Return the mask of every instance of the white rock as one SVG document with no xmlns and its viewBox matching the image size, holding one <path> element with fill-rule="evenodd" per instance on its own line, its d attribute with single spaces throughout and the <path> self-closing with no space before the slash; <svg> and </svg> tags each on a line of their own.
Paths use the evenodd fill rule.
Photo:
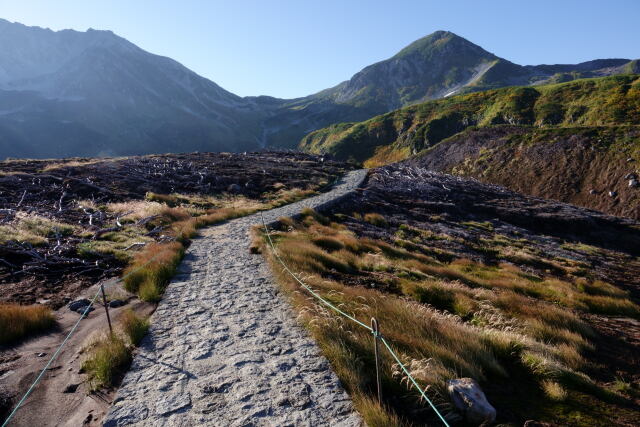
<svg viewBox="0 0 640 427">
<path fill-rule="evenodd" d="M 640 184 L 637 179 L 630 179 L 628 183 L 628 186 L 631 187 L 638 187 Z"/>
<path fill-rule="evenodd" d="M 451 398 L 456 408 L 463 414 L 466 421 L 477 425 L 494 422 L 496 417 L 496 410 L 487 400 L 485 395 L 476 381 L 470 378 L 462 378 L 447 381 L 447 388 Z"/>
</svg>

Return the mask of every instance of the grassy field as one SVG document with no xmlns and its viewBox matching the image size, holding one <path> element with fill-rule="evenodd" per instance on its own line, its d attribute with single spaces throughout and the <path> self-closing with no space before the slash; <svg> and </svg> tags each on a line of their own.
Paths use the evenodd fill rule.
<svg viewBox="0 0 640 427">
<path fill-rule="evenodd" d="M 612 384 L 604 387 L 588 376 L 596 333 L 583 318 L 584 314 L 593 313 L 640 318 L 640 307 L 630 300 L 628 293 L 593 276 L 582 262 L 546 256 L 525 239 L 513 239 L 494 232 L 492 224 L 485 221 L 462 221 L 457 226 L 493 236 L 475 245 L 450 233 L 391 223 L 383 214 L 372 212 L 327 218 L 308 210 L 299 222 L 281 218 L 281 226 L 271 235 L 285 264 L 325 299 L 366 323 L 373 316 L 380 322 L 382 333 L 400 355 L 402 361 L 444 413 L 452 411 L 446 389 L 446 380 L 462 377 L 472 377 L 481 383 L 490 400 L 498 408 L 499 420 L 515 425 L 531 418 L 556 422 L 580 419 L 579 424 L 605 425 L 601 421 L 614 409 L 634 415 L 623 403 L 630 398 Z M 308 327 L 369 425 L 435 425 L 437 421 L 415 391 L 409 390 L 408 381 L 390 355 L 383 351 L 383 385 L 385 400 L 383 406 L 376 403 L 372 340 L 370 332 L 318 303 L 281 266 L 267 245 L 263 230 L 256 228 L 254 244 L 267 258 L 304 324 Z M 368 224 L 371 234 L 392 235 L 390 239 L 377 239 L 360 236 L 349 227 L 350 221 Z M 432 241 L 466 247 L 467 255 L 439 248 Z M 483 261 L 477 254 L 491 254 L 492 262 Z"/>
</svg>

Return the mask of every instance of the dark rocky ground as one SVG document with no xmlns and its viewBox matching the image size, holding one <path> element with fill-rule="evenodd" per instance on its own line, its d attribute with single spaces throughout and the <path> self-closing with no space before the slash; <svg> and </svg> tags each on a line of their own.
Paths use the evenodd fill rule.
<svg viewBox="0 0 640 427">
<path fill-rule="evenodd" d="M 104 254 L 97 259 L 78 256 L 78 244 L 95 239 L 96 232 L 113 227 L 118 219 L 117 215 L 102 208 L 108 203 L 144 200 L 147 192 L 163 194 L 177 193 L 183 195 L 218 196 L 224 193 L 259 201 L 278 190 L 296 188 L 317 190 L 332 182 L 347 170 L 352 169 L 349 165 L 320 157 L 290 152 L 262 152 L 258 153 L 199 153 L 156 155 L 121 158 L 81 158 L 58 160 L 11 160 L 0 162 L 0 226 L 16 227 L 21 215 L 33 215 L 76 227 L 76 232 L 48 236 L 45 243 L 38 246 L 16 241 L 0 242 L 0 302 L 32 303 L 40 301 L 57 308 L 83 288 L 102 278 L 118 275 L 123 266 L 122 260 L 112 255 Z M 152 237 L 162 238 L 161 232 Z M 147 227 L 154 228 L 150 221 Z"/>
</svg>

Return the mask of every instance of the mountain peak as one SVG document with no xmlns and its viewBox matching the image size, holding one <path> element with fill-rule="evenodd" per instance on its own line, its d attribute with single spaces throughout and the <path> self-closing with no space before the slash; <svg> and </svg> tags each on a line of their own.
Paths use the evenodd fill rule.
<svg viewBox="0 0 640 427">
<path fill-rule="evenodd" d="M 488 52 L 464 38 L 450 31 L 439 30 L 413 42 L 397 53 L 392 59 L 399 59 L 409 55 L 416 54 L 427 57 L 439 51 L 444 51 L 449 52 L 451 49 L 456 50 L 473 50 L 479 53 L 484 53 L 489 54 Z"/>
</svg>

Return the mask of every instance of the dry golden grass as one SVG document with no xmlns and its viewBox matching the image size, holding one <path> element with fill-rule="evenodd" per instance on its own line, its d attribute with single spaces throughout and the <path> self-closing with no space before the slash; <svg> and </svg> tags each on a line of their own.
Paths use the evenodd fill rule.
<svg viewBox="0 0 640 427">
<path fill-rule="evenodd" d="M 542 381 L 542 388 L 545 393 L 551 400 L 558 401 L 562 401 L 566 399 L 568 394 L 566 390 L 558 383 L 553 381 L 547 380 Z"/>
<path fill-rule="evenodd" d="M 88 376 L 89 383 L 92 390 L 96 390 L 114 385 L 114 381 L 118 375 L 124 373 L 130 364 L 132 356 L 132 349 L 128 346 L 123 337 L 115 333 L 113 334 L 105 334 L 101 336 L 92 343 L 88 350 L 88 356 L 82 365 L 82 369 Z"/>
<path fill-rule="evenodd" d="M 133 200 L 131 201 L 115 203 L 110 203 L 106 205 L 107 211 L 123 215 L 121 214 L 129 213 L 122 217 L 121 220 L 128 221 L 135 221 L 145 217 L 157 214 L 164 206 L 160 203 L 141 200 Z"/>
<path fill-rule="evenodd" d="M 28 243 L 34 246 L 38 246 L 46 244 L 49 238 L 60 236 L 65 236 L 73 233 L 77 229 L 74 226 L 49 219 L 41 216 L 19 212 L 13 222 L 9 224 L 0 226 L 0 244 L 5 244 L 10 241 L 14 241 L 20 243 Z"/>
<path fill-rule="evenodd" d="M 511 263 L 486 265 L 465 258 L 444 262 L 430 256 L 385 242 L 358 237 L 341 225 L 332 223 L 326 218 L 311 211 L 305 211 L 300 221 L 283 220 L 284 226 L 272 233 L 278 252 L 287 266 L 327 300 L 366 323 L 375 316 L 382 326 L 382 332 L 423 387 L 429 385 L 435 396 L 446 395 L 444 384 L 447 379 L 468 375 L 482 382 L 490 378 L 492 382 L 504 381 L 515 363 L 528 373 L 528 387 L 542 388 L 550 401 L 563 401 L 571 389 L 597 394 L 602 392 L 579 370 L 585 367 L 584 352 L 592 350 L 593 331 L 580 318 L 579 311 L 637 315 L 637 306 L 628 299 L 626 293 L 607 283 L 583 278 L 574 280 L 532 274 Z M 378 424 L 380 420 L 400 420 L 394 409 L 383 406 L 370 407 L 373 398 L 371 333 L 320 305 L 284 270 L 268 248 L 260 229 L 253 230 L 253 249 L 265 255 L 304 323 L 309 329 L 354 400 L 357 408 L 369 424 Z M 370 272 L 384 272 L 388 286 L 400 295 L 357 286 L 347 286 L 337 281 L 341 274 L 366 276 Z M 385 390 L 398 394 L 397 368 L 386 354 L 383 358 Z"/>
<path fill-rule="evenodd" d="M 167 244 L 153 243 L 148 245 L 141 251 L 137 253 L 130 264 L 123 273 L 124 285 L 127 290 L 131 292 L 137 293 L 140 298 L 145 301 L 155 302 L 159 301 L 165 286 L 173 276 L 184 254 L 184 246 L 179 242 L 165 243 Z"/>
<path fill-rule="evenodd" d="M 137 316 L 131 309 L 127 309 L 121 314 L 119 321 L 121 327 L 124 333 L 128 338 L 133 346 L 138 346 L 141 341 L 147 332 L 149 327 L 149 323 L 148 319 Z"/>
<path fill-rule="evenodd" d="M 55 319 L 50 309 L 44 306 L 38 305 L 23 306 L 16 304 L 0 304 L 0 344 L 5 345 L 14 343 L 31 335 L 45 331 L 51 328 L 55 325 Z"/>
<path fill-rule="evenodd" d="M 46 165 L 46 166 L 42 168 L 42 172 L 48 172 L 60 169 L 66 167 L 76 167 L 85 166 L 98 163 L 104 160 L 96 159 L 94 160 L 74 160 L 58 162 L 50 163 Z"/>
<path fill-rule="evenodd" d="M 376 213 L 368 213 L 364 215 L 364 220 L 369 223 L 376 226 L 381 227 L 388 227 L 388 223 L 384 216 L 380 214 Z"/>
</svg>

